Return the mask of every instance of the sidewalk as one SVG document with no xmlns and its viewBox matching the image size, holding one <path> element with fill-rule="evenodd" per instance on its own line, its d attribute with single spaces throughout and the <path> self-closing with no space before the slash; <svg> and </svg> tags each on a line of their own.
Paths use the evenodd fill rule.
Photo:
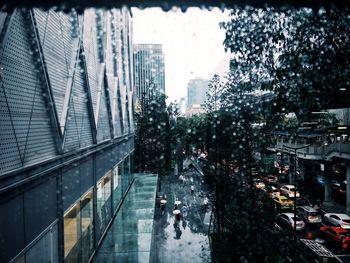
<svg viewBox="0 0 350 263">
<path fill-rule="evenodd" d="M 150 262 L 160 263 L 183 262 L 199 263 L 202 262 L 211 262 L 209 243 L 207 233 L 207 226 L 203 223 L 203 219 L 208 217 L 209 211 L 207 211 L 203 203 L 207 190 L 201 182 L 203 178 L 193 167 L 182 173 L 185 178 L 184 182 L 179 180 L 179 176 L 171 175 L 160 177 L 161 189 L 160 193 L 167 195 L 167 203 L 164 214 L 162 216 L 159 206 L 159 200 L 157 200 L 155 214 L 153 244 L 151 258 Z M 182 202 L 179 207 L 180 210 L 186 203 L 187 211 L 182 214 L 183 216 L 178 225 L 174 224 L 175 220 L 173 213 L 174 203 L 176 199 Z M 194 187 L 194 195 L 191 194 L 191 183 Z M 187 166 L 188 162 L 183 165 Z M 192 176 L 193 184 L 191 180 Z"/>
<path fill-rule="evenodd" d="M 158 175 L 150 174 L 140 174 L 135 176 L 135 180 L 132 185 L 121 208 L 109 229 L 101 244 L 93 261 L 96 263 L 123 262 L 148 263 L 150 258 L 151 250 L 152 230 L 153 228 L 154 202 L 156 194 Z"/>
</svg>

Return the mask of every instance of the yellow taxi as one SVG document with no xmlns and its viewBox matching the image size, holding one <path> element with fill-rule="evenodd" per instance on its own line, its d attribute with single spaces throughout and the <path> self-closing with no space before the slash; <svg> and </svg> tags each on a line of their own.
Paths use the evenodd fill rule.
<svg viewBox="0 0 350 263">
<path fill-rule="evenodd" d="M 274 201 L 277 208 L 285 209 L 292 208 L 293 208 L 293 201 L 284 196 L 277 196 L 273 198 Z"/>
</svg>

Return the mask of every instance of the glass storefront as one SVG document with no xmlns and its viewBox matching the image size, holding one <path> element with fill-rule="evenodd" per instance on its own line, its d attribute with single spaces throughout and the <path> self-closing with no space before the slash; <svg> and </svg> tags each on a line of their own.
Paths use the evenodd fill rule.
<svg viewBox="0 0 350 263">
<path fill-rule="evenodd" d="M 97 229 L 98 239 L 100 238 L 108 223 L 111 218 L 111 195 L 112 171 L 109 171 L 108 173 L 97 182 Z"/>
<path fill-rule="evenodd" d="M 88 192 L 82 197 L 81 202 L 81 218 L 82 240 L 82 256 L 83 262 L 87 262 L 89 258 L 93 251 L 94 246 L 93 233 L 93 191 L 91 190 Z"/>
<path fill-rule="evenodd" d="M 72 206 L 64 215 L 64 250 L 65 262 L 87 262 L 89 258 L 93 251 L 94 246 L 93 239 L 94 238 L 93 231 L 93 190 L 91 189 L 83 195 L 81 199 Z"/>
<path fill-rule="evenodd" d="M 97 241 L 101 239 L 103 233 L 112 217 L 113 212 L 116 210 L 132 179 L 131 166 L 131 158 L 129 156 L 106 173 L 96 184 L 96 219 L 94 225 L 94 192 L 92 188 L 88 191 L 68 210 L 64 213 L 64 252 L 65 262 L 87 262 L 89 259 L 94 249 L 94 234 L 96 234 Z"/>
<path fill-rule="evenodd" d="M 78 262 L 79 256 L 78 240 L 80 239 L 80 232 L 81 234 L 80 225 L 80 205 L 78 201 L 77 203 L 72 206 L 64 215 L 64 252 L 65 262 Z"/>
<path fill-rule="evenodd" d="M 113 208 L 114 210 L 117 209 L 122 197 L 122 164 L 120 163 L 113 168 Z"/>
</svg>

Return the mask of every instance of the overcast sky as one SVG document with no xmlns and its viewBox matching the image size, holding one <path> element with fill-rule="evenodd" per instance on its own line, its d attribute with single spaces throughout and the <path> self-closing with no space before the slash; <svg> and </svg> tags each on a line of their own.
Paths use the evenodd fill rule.
<svg viewBox="0 0 350 263">
<path fill-rule="evenodd" d="M 212 11 L 202 10 L 198 8 L 189 8 L 184 14 L 179 10 L 175 12 L 174 11 L 164 12 L 159 8 L 150 8 L 143 10 L 132 8 L 134 33 L 133 38 L 134 44 L 148 43 L 149 44 L 163 44 L 163 52 L 165 56 L 165 76 L 166 94 L 169 98 L 168 102 L 176 100 L 187 95 L 187 85 L 190 78 L 201 77 L 210 79 L 213 73 L 223 74 L 228 68 L 229 55 L 224 53 L 224 49 L 222 44 L 224 39 L 224 30 L 219 28 L 219 22 L 228 20 L 228 12 L 224 13 L 220 10 L 216 8 Z"/>
</svg>

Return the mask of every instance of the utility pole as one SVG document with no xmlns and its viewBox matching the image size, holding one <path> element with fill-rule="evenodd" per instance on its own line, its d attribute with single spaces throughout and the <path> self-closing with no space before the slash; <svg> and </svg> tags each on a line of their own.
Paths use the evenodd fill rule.
<svg viewBox="0 0 350 263">
<path fill-rule="evenodd" d="M 296 168 L 297 164 L 296 160 L 297 156 L 297 150 L 298 150 L 309 147 L 311 145 L 306 145 L 298 147 L 292 147 L 287 145 L 283 145 L 283 147 L 289 149 L 294 150 L 294 167 L 293 171 L 294 183 L 294 200 L 293 204 L 294 208 L 294 232 L 296 232 Z M 294 235 L 295 240 L 296 242 L 296 235 Z"/>
</svg>

